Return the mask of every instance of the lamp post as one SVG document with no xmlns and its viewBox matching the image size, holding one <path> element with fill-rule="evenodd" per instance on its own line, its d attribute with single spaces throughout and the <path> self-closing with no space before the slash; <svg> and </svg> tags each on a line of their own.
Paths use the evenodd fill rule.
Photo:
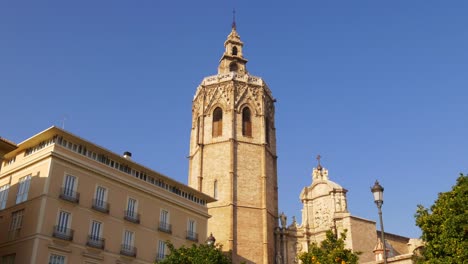
<svg viewBox="0 0 468 264">
<path fill-rule="evenodd" d="M 372 192 L 374 197 L 374 201 L 378 207 L 378 211 L 380 220 L 381 230 L 381 237 L 383 248 L 383 254 L 384 264 L 387 264 L 387 256 L 385 238 L 384 232 L 384 228 L 381 208 L 383 204 L 383 194 L 384 188 L 378 183 L 377 179 L 374 185 L 371 189 L 371 193 Z"/>
<path fill-rule="evenodd" d="M 216 240 L 214 236 L 213 236 L 211 232 L 210 235 L 207 239 L 206 242 L 206 244 L 210 246 L 214 246 Z"/>
</svg>

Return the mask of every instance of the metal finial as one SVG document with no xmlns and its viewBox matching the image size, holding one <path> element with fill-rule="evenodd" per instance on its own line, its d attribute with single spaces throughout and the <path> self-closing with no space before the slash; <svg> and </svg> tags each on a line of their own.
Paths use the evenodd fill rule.
<svg viewBox="0 0 468 264">
<path fill-rule="evenodd" d="M 233 10 L 233 16 L 232 29 L 236 30 L 236 25 L 235 14 L 236 12 L 234 8 Z"/>
<path fill-rule="evenodd" d="M 318 170 L 322 170 L 322 167 L 320 162 L 321 158 L 321 155 L 317 155 L 316 160 L 317 158 L 318 163 L 317 168 Z"/>
</svg>

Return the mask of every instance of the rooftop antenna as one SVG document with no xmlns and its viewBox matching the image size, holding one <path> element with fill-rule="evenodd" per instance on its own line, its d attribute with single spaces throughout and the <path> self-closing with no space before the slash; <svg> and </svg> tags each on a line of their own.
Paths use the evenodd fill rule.
<svg viewBox="0 0 468 264">
<path fill-rule="evenodd" d="M 234 7 L 233 9 L 233 16 L 232 29 L 236 30 L 236 18 L 235 20 L 236 17 L 235 16 L 236 12 Z"/>
<path fill-rule="evenodd" d="M 65 123 L 67 119 L 67 117 L 68 116 L 64 115 L 61 120 L 62 128 L 63 129 L 65 129 Z"/>
</svg>

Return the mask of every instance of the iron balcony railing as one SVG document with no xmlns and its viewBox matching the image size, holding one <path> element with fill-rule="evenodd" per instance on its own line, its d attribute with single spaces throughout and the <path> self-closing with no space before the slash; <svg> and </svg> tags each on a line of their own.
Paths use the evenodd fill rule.
<svg viewBox="0 0 468 264">
<path fill-rule="evenodd" d="M 190 231 L 187 231 L 186 234 L 186 239 L 189 240 L 193 241 L 198 242 L 198 233 Z"/>
<path fill-rule="evenodd" d="M 140 222 L 140 214 L 136 213 L 135 211 L 131 211 L 125 210 L 124 213 L 124 219 L 130 222 L 136 223 L 139 224 Z"/>
<path fill-rule="evenodd" d="M 156 256 L 156 261 L 161 261 L 165 259 L 166 255 L 165 256 L 164 252 L 158 252 Z"/>
<path fill-rule="evenodd" d="M 122 255 L 132 257 L 136 257 L 137 251 L 136 247 L 124 244 L 121 245 L 120 254 Z"/>
<path fill-rule="evenodd" d="M 102 200 L 94 199 L 93 200 L 92 209 L 93 209 L 100 212 L 108 214 L 109 212 L 110 204 Z"/>
<path fill-rule="evenodd" d="M 170 224 L 166 222 L 159 222 L 158 230 L 163 232 L 171 234 L 172 232 L 172 228 L 171 224 Z"/>
<path fill-rule="evenodd" d="M 55 225 L 57 226 L 54 226 L 53 234 L 52 235 L 57 238 L 70 241 L 73 240 L 74 230 L 63 226 L 61 226 Z"/>
<path fill-rule="evenodd" d="M 86 245 L 90 247 L 101 249 L 104 249 L 105 245 L 105 239 L 97 236 L 89 235 L 87 241 Z"/>
<path fill-rule="evenodd" d="M 59 198 L 60 198 L 67 201 L 75 203 L 79 203 L 80 193 L 77 192 L 72 189 L 62 187 L 60 193 Z"/>
</svg>

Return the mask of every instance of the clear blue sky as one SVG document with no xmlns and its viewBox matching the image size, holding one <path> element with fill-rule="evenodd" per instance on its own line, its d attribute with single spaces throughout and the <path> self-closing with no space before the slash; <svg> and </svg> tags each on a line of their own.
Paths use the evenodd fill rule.
<svg viewBox="0 0 468 264">
<path fill-rule="evenodd" d="M 315 156 L 321 153 L 323 165 L 329 169 L 331 179 L 348 189 L 349 210 L 354 215 L 377 221 L 377 212 L 369 188 L 377 178 L 385 188 L 384 220 L 386 231 L 412 237 L 421 235 L 412 218 L 417 204 L 431 205 L 439 192 L 450 190 L 460 172 L 468 173 L 468 1 L 359 1 L 147 1 L 16 1 L 0 1 L 0 94 L 2 114 L 0 136 L 19 142 L 53 125 L 61 125 L 61 118 L 66 117 L 65 129 L 118 153 L 131 150 L 136 161 L 183 182 L 187 182 L 191 102 L 197 86 L 205 76 L 216 74 L 225 39 L 230 30 L 232 8 L 236 5 L 238 31 L 245 44 L 244 51 L 249 72 L 266 80 L 278 101 L 276 105 L 280 210 L 301 219 L 299 195 L 302 188 L 310 184 L 312 167 L 316 165 Z"/>
</svg>

